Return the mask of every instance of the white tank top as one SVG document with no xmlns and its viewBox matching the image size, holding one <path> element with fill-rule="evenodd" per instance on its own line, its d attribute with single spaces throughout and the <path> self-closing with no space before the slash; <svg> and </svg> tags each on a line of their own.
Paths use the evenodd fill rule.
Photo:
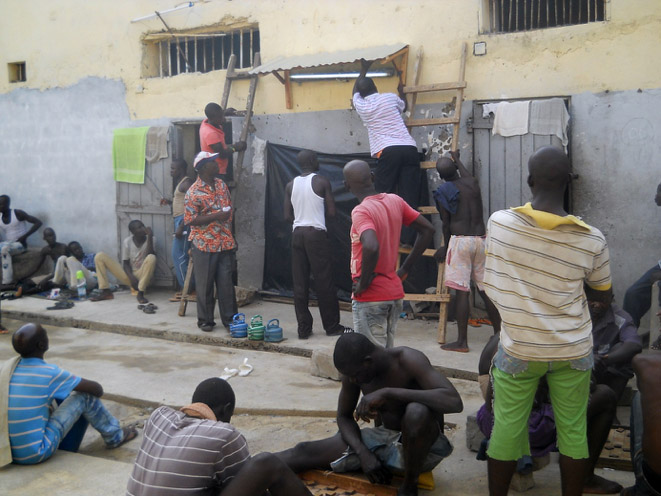
<svg viewBox="0 0 661 496">
<path fill-rule="evenodd" d="M 28 226 L 26 221 L 21 221 L 17 219 L 14 209 L 11 209 L 10 218 L 10 222 L 6 225 L 0 214 L 0 237 L 5 241 L 15 241 L 29 231 Z"/>
<path fill-rule="evenodd" d="M 294 217 L 293 228 L 300 227 L 312 227 L 326 231 L 325 221 L 324 204 L 324 199 L 315 193 L 312 187 L 312 178 L 317 174 L 308 174 L 310 175 L 296 177 L 293 182 L 291 200 L 294 212 Z"/>
</svg>

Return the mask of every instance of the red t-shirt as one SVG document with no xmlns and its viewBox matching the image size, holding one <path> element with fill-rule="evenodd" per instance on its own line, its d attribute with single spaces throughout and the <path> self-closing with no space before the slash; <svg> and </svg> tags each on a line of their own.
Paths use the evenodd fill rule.
<svg viewBox="0 0 661 496">
<path fill-rule="evenodd" d="M 357 301 L 388 301 L 404 298 L 403 286 L 396 272 L 396 267 L 402 223 L 407 226 L 414 222 L 420 214 L 406 203 L 402 198 L 394 194 L 381 193 L 366 198 L 352 211 L 351 242 L 351 274 L 354 281 L 358 279 L 361 273 L 362 259 L 362 245 L 360 241 L 361 234 L 370 229 L 375 231 L 379 244 L 379 257 L 375 270 L 376 275 L 367 290 L 357 296 L 351 295 Z"/>
<path fill-rule="evenodd" d="M 199 132 L 201 151 L 204 151 L 212 153 L 216 153 L 210 146 L 214 145 L 220 142 L 225 150 L 226 148 L 224 131 L 210 124 L 205 118 L 200 127 Z M 226 174 L 228 163 L 228 158 L 221 158 L 220 156 L 216 158 L 218 165 L 220 174 Z"/>
</svg>

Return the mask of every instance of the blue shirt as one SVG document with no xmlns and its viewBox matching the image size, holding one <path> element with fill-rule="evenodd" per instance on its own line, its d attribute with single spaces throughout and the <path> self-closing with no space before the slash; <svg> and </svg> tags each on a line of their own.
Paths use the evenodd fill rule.
<svg viewBox="0 0 661 496">
<path fill-rule="evenodd" d="M 38 358 L 21 358 L 10 380 L 8 404 L 8 425 L 13 461 L 26 464 L 38 463 L 50 457 L 56 449 L 59 441 L 54 441 L 55 433 L 48 425 L 50 415 L 49 406 L 53 399 L 64 400 L 80 382 L 80 378 Z"/>
<path fill-rule="evenodd" d="M 86 253 L 83 257 L 81 264 L 86 268 L 91 271 L 95 271 L 96 270 L 95 263 L 95 253 Z"/>
</svg>

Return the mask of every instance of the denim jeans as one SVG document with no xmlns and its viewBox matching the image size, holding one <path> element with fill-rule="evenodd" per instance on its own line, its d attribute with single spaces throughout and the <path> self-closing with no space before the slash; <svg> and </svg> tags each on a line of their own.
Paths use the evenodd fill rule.
<svg viewBox="0 0 661 496">
<path fill-rule="evenodd" d="M 186 234 L 181 238 L 174 237 L 172 245 L 172 257 L 175 275 L 180 287 L 183 288 L 189 261 L 189 256 L 188 252 L 191 246 L 191 243 L 188 239 L 188 234 Z M 175 233 L 183 222 L 184 216 L 180 216 L 174 217 L 174 227 Z"/>
<path fill-rule="evenodd" d="M 362 334 L 375 344 L 387 348 L 391 348 L 394 344 L 394 339 L 398 318 L 402 310 L 403 300 L 399 300 L 367 302 L 352 301 L 352 309 L 354 328 L 355 332 Z"/>
<path fill-rule="evenodd" d="M 87 393 L 72 392 L 52 413 L 46 425 L 45 435 L 50 442 L 47 449 L 40 458 L 32 458 L 27 464 L 38 463 L 47 459 L 51 456 L 82 415 L 101 435 L 107 447 L 116 447 L 123 439 L 123 432 L 118 420 L 113 417 L 104 406 L 99 398 Z M 65 446 L 65 449 L 70 449 L 74 446 Z"/>
<path fill-rule="evenodd" d="M 637 392 L 632 400 L 630 424 L 631 457 L 636 481 L 634 492 L 635 496 L 661 496 L 661 493 L 652 488 L 645 477 L 643 470 L 643 462 L 644 458 L 642 450 L 643 432 L 643 421 L 640 394 Z"/>
<path fill-rule="evenodd" d="M 0 250 L 2 261 L 2 284 L 11 284 L 13 282 L 13 267 L 11 255 L 23 253 L 27 249 L 19 242 L 2 241 L 4 242 L 0 242 Z"/>
</svg>

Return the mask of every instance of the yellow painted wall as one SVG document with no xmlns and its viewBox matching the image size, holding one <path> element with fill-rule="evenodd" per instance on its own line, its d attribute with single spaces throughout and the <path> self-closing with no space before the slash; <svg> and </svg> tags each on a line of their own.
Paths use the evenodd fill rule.
<svg viewBox="0 0 661 496">
<path fill-rule="evenodd" d="M 210 0 L 197 2 L 192 8 L 163 15 L 171 29 L 183 30 L 218 24 L 257 23 L 260 31 L 262 61 L 268 61 L 276 57 L 349 49 L 402 42 L 412 46 L 408 70 L 412 70 L 417 48 L 424 48 L 421 83 L 455 80 L 461 43 L 487 42 L 487 56 L 467 58 L 467 99 L 515 98 L 660 87 L 661 69 L 656 48 L 661 46 L 661 3 L 657 0 L 607 0 L 608 22 L 509 34 L 480 35 L 482 0 Z M 224 70 L 203 74 L 184 74 L 169 78 L 141 78 L 142 36 L 164 28 L 158 18 L 131 24 L 131 19 L 175 7 L 177 0 L 4 0 L 0 26 L 0 94 L 22 87 L 42 90 L 71 85 L 88 76 L 121 79 L 126 85 L 126 101 L 133 119 L 200 117 L 207 101 L 220 100 L 224 79 Z M 308 82 L 293 84 L 294 112 L 348 108 L 352 82 Z M 271 75 L 260 79 L 255 106 L 256 113 L 286 113 L 283 86 Z M 27 83 L 8 83 L 7 62 L 27 61 Z M 230 106 L 243 108 L 247 81 L 234 83 Z M 394 90 L 395 80 L 376 82 L 382 90 Z"/>
</svg>

